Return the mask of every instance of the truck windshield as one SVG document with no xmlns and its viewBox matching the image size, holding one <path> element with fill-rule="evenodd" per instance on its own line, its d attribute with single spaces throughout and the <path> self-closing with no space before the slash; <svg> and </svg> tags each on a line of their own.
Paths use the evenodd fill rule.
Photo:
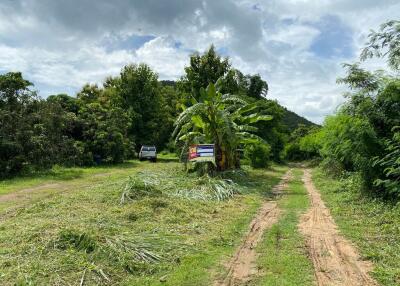
<svg viewBox="0 0 400 286">
<path fill-rule="evenodd" d="M 156 151 L 156 148 L 154 147 L 143 147 L 142 150 L 145 151 Z"/>
</svg>

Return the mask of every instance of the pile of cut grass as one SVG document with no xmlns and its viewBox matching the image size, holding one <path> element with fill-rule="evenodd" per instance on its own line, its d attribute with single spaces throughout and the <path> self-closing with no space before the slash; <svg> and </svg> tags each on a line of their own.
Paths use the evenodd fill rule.
<svg viewBox="0 0 400 286">
<path fill-rule="evenodd" d="M 170 196 L 174 197 L 206 201 L 208 200 L 223 201 L 231 198 L 236 194 L 240 194 L 243 187 L 240 186 L 228 177 L 236 177 L 240 172 L 241 176 L 245 176 L 243 172 L 235 171 L 227 172 L 216 177 L 205 175 L 197 178 L 184 173 L 178 171 L 176 174 L 175 179 L 173 179 L 165 173 L 158 173 L 140 172 L 135 176 L 130 176 L 123 185 L 121 189 L 121 204 L 140 199 L 144 197 L 153 197 Z M 185 184 L 176 184 L 176 179 L 180 176 L 187 176 Z M 170 183 L 174 181 L 174 185 Z"/>
</svg>

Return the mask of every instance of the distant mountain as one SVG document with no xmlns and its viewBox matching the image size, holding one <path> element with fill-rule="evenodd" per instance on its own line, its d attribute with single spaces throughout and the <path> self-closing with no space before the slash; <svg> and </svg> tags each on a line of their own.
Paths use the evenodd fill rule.
<svg viewBox="0 0 400 286">
<path fill-rule="evenodd" d="M 176 85 L 176 81 L 170 80 L 160 80 L 159 83 L 163 86 L 170 86 L 175 87 Z"/>
<path fill-rule="evenodd" d="M 288 128 L 290 132 L 291 132 L 298 127 L 299 124 L 302 124 L 306 126 L 316 126 L 318 125 L 297 114 L 283 107 L 284 108 L 286 112 L 283 118 L 283 122 Z"/>
</svg>

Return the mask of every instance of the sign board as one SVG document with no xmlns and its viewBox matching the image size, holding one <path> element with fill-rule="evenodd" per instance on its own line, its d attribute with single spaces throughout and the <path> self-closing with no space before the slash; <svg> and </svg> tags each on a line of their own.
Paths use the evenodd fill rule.
<svg viewBox="0 0 400 286">
<path fill-rule="evenodd" d="M 214 144 L 199 144 L 195 145 L 191 145 L 189 149 L 189 161 L 194 162 L 215 162 L 215 149 Z"/>
</svg>

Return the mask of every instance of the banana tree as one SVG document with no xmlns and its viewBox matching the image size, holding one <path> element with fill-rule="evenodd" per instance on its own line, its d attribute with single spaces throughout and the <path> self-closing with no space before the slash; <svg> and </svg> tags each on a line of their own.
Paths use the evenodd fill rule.
<svg viewBox="0 0 400 286">
<path fill-rule="evenodd" d="M 256 103 L 250 104 L 240 96 L 220 93 L 220 80 L 215 85 L 210 83 L 206 89 L 200 88 L 200 100 L 192 99 L 193 105 L 184 109 L 175 122 L 175 128 L 173 136 L 177 142 L 185 142 L 184 153 L 187 149 L 188 145 L 198 143 L 214 143 L 216 156 L 216 166 L 218 171 L 222 171 L 234 168 L 238 166 L 238 158 L 237 150 L 240 145 L 253 144 L 258 141 L 262 141 L 262 139 L 254 134 L 258 130 L 253 124 L 262 120 L 271 120 L 273 116 L 258 114 Z"/>
</svg>

